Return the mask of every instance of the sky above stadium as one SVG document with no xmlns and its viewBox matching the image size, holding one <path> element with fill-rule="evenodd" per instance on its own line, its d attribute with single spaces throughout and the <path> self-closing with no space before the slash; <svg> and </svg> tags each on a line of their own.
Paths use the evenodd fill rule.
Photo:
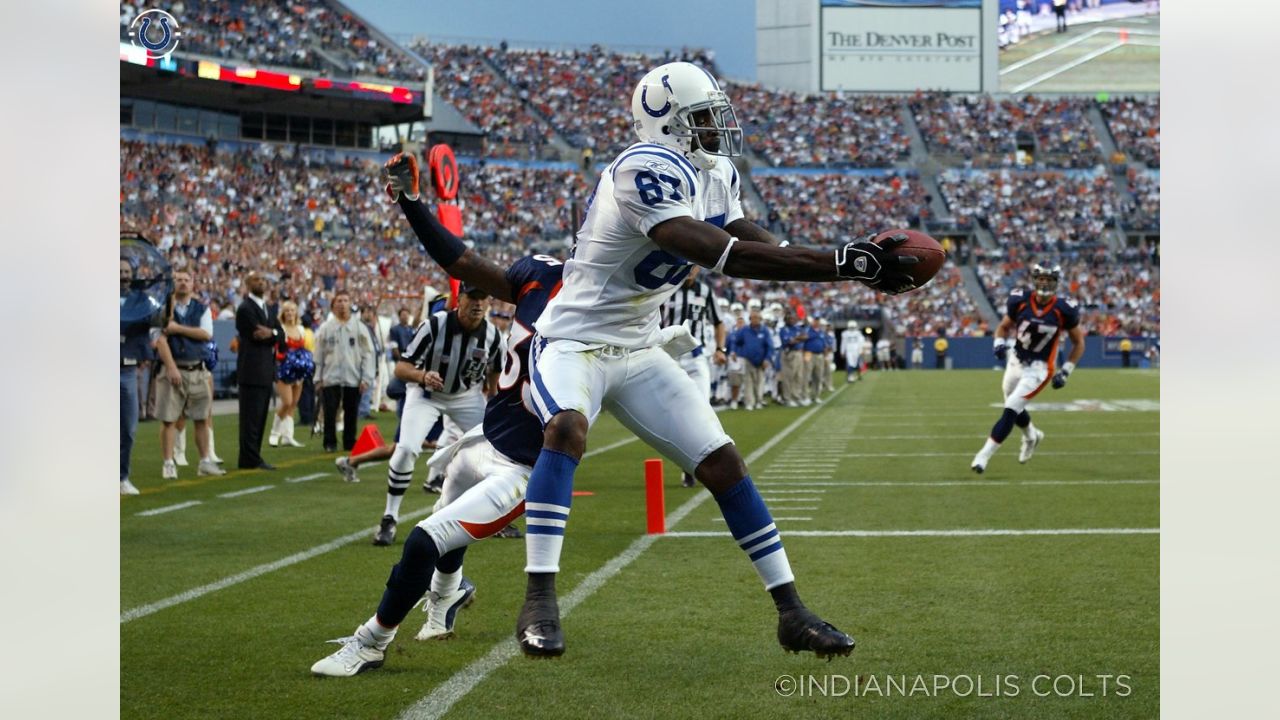
<svg viewBox="0 0 1280 720">
<path fill-rule="evenodd" d="M 510 0 L 345 0 L 346 4 L 393 37 L 424 35 L 435 41 L 455 43 L 507 40 L 514 46 L 544 45 L 550 47 L 599 43 L 619 50 L 658 51 L 686 46 L 711 48 L 724 75 L 736 79 L 755 80 L 755 0 L 715 0 L 711 2 L 691 2 L 687 0 L 646 0 L 642 2 L 586 0 L 541 0 L 535 3 Z"/>
</svg>

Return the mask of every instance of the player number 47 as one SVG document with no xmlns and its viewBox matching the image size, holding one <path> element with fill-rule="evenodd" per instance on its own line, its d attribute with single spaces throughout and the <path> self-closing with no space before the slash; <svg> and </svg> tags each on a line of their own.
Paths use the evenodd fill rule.
<svg viewBox="0 0 1280 720">
<path fill-rule="evenodd" d="M 1038 352 L 1043 349 L 1057 332 L 1057 328 L 1034 323 L 1028 320 L 1024 320 L 1018 329 L 1017 341 L 1026 349 L 1033 352 Z M 1037 342 L 1035 335 L 1040 335 Z"/>
</svg>

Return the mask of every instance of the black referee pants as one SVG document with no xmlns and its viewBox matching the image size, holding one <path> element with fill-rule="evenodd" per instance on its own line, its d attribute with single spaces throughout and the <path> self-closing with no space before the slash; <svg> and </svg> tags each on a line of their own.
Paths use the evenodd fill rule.
<svg viewBox="0 0 1280 720">
<path fill-rule="evenodd" d="M 339 401 L 343 407 L 343 449 L 349 451 L 353 448 L 356 440 L 356 429 L 358 421 L 358 409 L 360 398 L 360 391 L 358 387 L 343 386 L 339 387 L 324 386 L 322 390 L 323 400 L 324 435 L 323 443 L 326 450 L 336 447 L 336 418 Z"/>
</svg>

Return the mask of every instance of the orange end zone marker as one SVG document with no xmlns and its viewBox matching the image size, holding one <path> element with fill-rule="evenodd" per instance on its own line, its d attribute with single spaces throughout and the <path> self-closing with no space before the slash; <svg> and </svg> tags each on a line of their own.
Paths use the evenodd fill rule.
<svg viewBox="0 0 1280 720">
<path fill-rule="evenodd" d="M 572 497 L 587 496 L 593 496 L 595 493 L 592 491 L 572 491 Z"/>
<path fill-rule="evenodd" d="M 666 529 L 665 522 L 665 505 L 663 483 L 663 463 L 661 459 L 646 459 L 645 464 L 645 479 L 647 514 L 647 534 L 664 534 Z"/>
</svg>

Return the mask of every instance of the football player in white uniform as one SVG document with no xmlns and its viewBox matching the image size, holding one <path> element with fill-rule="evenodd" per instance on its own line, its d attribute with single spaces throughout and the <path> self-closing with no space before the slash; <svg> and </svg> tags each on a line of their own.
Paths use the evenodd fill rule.
<svg viewBox="0 0 1280 720">
<path fill-rule="evenodd" d="M 532 399 L 544 425 L 543 445 L 528 484 L 526 540 L 528 587 L 515 634 L 525 654 L 554 657 L 565 652 L 554 583 L 570 508 L 573 477 L 585 449 L 588 430 L 602 408 L 705 485 L 717 501 L 733 537 L 750 558 L 779 612 L 778 639 L 785 649 L 828 657 L 852 652 L 854 641 L 802 605 L 778 532 L 736 448 L 693 381 L 659 345 L 658 309 L 696 264 L 735 277 L 778 280 L 821 281 L 856 280 L 890 294 L 916 287 L 903 267 L 917 260 L 892 253 L 905 234 L 876 244 L 867 240 L 852 241 L 832 251 L 782 247 L 768 232 L 745 219 L 740 202 L 740 178 L 729 157 L 741 154 L 742 136 L 729 100 L 712 74 L 693 64 L 677 62 L 661 65 L 643 76 L 633 92 L 632 112 L 640 142 L 624 150 L 604 171 L 591 197 L 572 258 L 566 264 L 563 287 L 539 319 L 531 357 Z"/>
</svg>

